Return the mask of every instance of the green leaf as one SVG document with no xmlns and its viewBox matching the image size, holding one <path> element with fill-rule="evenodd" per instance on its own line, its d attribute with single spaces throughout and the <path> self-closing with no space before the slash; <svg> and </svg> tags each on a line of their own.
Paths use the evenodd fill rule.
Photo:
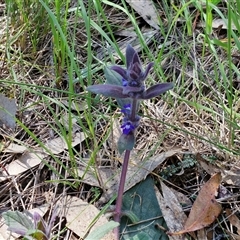
<svg viewBox="0 0 240 240">
<path fill-rule="evenodd" d="M 43 240 L 47 239 L 45 235 L 41 230 L 35 229 L 30 229 L 32 230 L 28 230 L 25 237 L 30 236 L 31 236 L 30 238 L 30 240 L 32 236 L 32 239 Z"/>
<path fill-rule="evenodd" d="M 115 71 L 109 68 L 110 67 L 105 67 L 104 72 L 106 78 L 106 82 L 107 84 L 111 84 L 115 85 L 122 86 L 122 76 Z M 118 99 L 117 97 L 117 102 L 120 108 L 123 108 L 123 106 L 131 102 L 132 101 L 128 98 L 129 99 Z"/>
<path fill-rule="evenodd" d="M 34 229 L 34 223 L 24 214 L 18 211 L 8 211 L 2 214 L 6 224 L 9 227 L 8 230 L 23 236 L 30 230 Z"/>
<path fill-rule="evenodd" d="M 141 232 L 137 234 L 133 237 L 129 238 L 129 240 L 149 240 L 149 236 L 145 233 L 141 233 Z"/>
<path fill-rule="evenodd" d="M 137 216 L 131 211 L 125 211 L 127 210 L 123 211 L 122 212 L 122 216 L 126 216 L 130 219 L 133 224 L 137 223 L 138 221 L 139 223 L 139 220 Z"/>
<path fill-rule="evenodd" d="M 220 0 L 211 0 L 211 2 L 215 5 L 216 5 L 222 1 Z"/>
<path fill-rule="evenodd" d="M 154 188 L 154 182 L 151 177 L 147 177 L 144 181 L 136 185 L 125 193 L 123 198 L 123 202 L 122 211 L 132 211 L 134 215 L 136 215 L 140 223 L 132 224 L 131 220 L 124 216 L 121 218 L 120 231 L 121 229 L 122 238 L 120 239 L 129 240 L 129 239 L 136 240 L 158 239 L 165 240 L 169 239 L 165 232 L 157 228 L 156 229 L 156 224 L 166 227 L 164 220 L 161 216 L 162 216 L 161 210 L 158 203 L 155 193 Z"/>
<path fill-rule="evenodd" d="M 128 133 L 130 134 L 125 135 L 127 134 L 122 134 L 119 139 L 118 142 L 118 150 L 121 155 L 125 150 L 132 150 L 135 144 L 135 137 L 133 133 Z"/>
<path fill-rule="evenodd" d="M 118 226 L 119 226 L 119 223 L 112 221 L 107 222 L 109 223 L 104 224 L 104 225 L 97 228 L 88 235 L 85 239 L 86 240 L 99 240 L 103 238 L 101 237 L 103 237 L 108 233 Z"/>
<path fill-rule="evenodd" d="M 110 69 L 109 67 L 105 67 L 104 69 L 104 73 L 106 78 L 106 83 L 114 85 L 117 85 L 122 86 L 122 76 L 115 71 Z"/>
</svg>

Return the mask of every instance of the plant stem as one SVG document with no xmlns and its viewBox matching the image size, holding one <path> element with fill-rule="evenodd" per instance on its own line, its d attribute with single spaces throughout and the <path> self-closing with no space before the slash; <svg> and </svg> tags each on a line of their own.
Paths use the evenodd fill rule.
<svg viewBox="0 0 240 240">
<path fill-rule="evenodd" d="M 138 100 L 135 98 L 132 99 L 131 110 L 131 114 L 130 119 L 131 121 L 135 121 L 137 109 L 138 107 Z"/>
<path fill-rule="evenodd" d="M 123 164 L 121 174 L 120 182 L 119 186 L 117 199 L 116 204 L 114 219 L 116 222 L 120 223 L 121 210 L 123 195 L 125 183 L 127 171 L 129 161 L 130 157 L 130 154 L 131 150 L 126 150 L 125 152 Z M 119 240 L 120 238 L 119 227 L 118 227 L 114 229 L 115 237 L 116 240 Z"/>
<path fill-rule="evenodd" d="M 121 213 L 122 202 L 124 190 L 125 183 L 128 165 L 130 157 L 131 150 L 126 150 L 125 152 L 123 164 L 121 174 L 118 192 L 118 194 L 116 202 L 116 206 L 115 210 L 114 221 L 120 223 Z M 135 121 L 138 104 L 138 100 L 135 98 L 132 99 L 131 110 L 131 114 L 130 119 L 131 121 Z M 119 227 L 118 227 L 114 229 L 115 237 L 116 240 L 119 240 L 120 238 L 120 234 Z"/>
</svg>

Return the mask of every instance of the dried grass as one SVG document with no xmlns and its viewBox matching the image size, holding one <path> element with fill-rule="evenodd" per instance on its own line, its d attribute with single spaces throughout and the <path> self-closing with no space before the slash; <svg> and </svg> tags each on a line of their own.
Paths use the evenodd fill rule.
<svg viewBox="0 0 240 240">
<path fill-rule="evenodd" d="M 239 128 L 235 130 L 234 145 L 230 141 L 230 134 L 229 123 L 219 102 L 227 103 L 224 86 L 219 87 L 214 79 L 218 78 L 221 82 L 221 75 L 210 52 L 202 56 L 202 43 L 196 41 L 202 29 L 196 29 L 197 34 L 194 39 L 186 39 L 179 31 L 175 32 L 174 40 L 168 47 L 171 53 L 172 49 L 177 49 L 173 54 L 167 54 L 168 49 L 166 47 L 162 61 L 162 67 L 167 80 L 174 81 L 176 86 L 172 94 L 172 101 L 167 97 L 161 97 L 145 102 L 142 112 L 143 117 L 137 135 L 136 153 L 140 161 L 171 148 L 179 147 L 183 150 L 192 154 L 213 155 L 221 158 L 223 167 L 229 168 L 229 164 L 234 165 L 240 158 L 222 150 L 219 146 L 230 146 L 230 150 L 239 152 L 240 144 Z M 23 54 L 28 52 L 28 46 L 24 49 L 19 49 L 19 44 L 15 42 L 10 64 L 4 52 L 6 28 L 2 28 L 1 35 L 1 57 L 0 61 L 1 69 L 0 75 L 1 83 L 1 92 L 9 96 L 14 96 L 17 100 L 20 110 L 17 116 L 22 122 L 40 141 L 44 142 L 55 137 L 52 126 L 57 127 L 55 117 L 60 117 L 62 109 L 53 102 L 47 105 L 41 96 L 35 94 L 36 85 L 42 87 L 40 91 L 47 96 L 59 100 L 66 96 L 64 92 L 55 90 L 59 89 L 64 90 L 68 77 L 65 71 L 59 85 L 55 83 L 51 35 L 46 35 L 36 55 Z M 60 182 L 59 176 L 57 176 L 43 164 L 40 165 L 18 176 L 8 179 L 0 184 L 0 208 L 2 212 L 8 209 L 20 210 L 29 209 L 46 203 L 50 204 L 50 213 L 57 199 L 68 194 L 77 196 L 88 201 L 93 200 L 90 192 L 91 186 L 81 183 L 76 190 Z M 101 143 L 105 139 L 113 121 L 120 116 L 113 100 L 111 108 L 107 103 L 106 99 L 101 97 L 99 102 L 95 105 L 96 111 L 92 113 L 97 122 L 95 128 L 97 138 L 90 141 L 81 143 L 76 149 L 81 149 L 82 158 L 88 156 L 94 147 L 101 145 L 98 156 L 100 166 L 109 165 L 113 168 L 117 168 L 116 144 Z M 198 180 L 197 175 L 203 175 L 204 171 L 195 167 L 184 171 L 184 178 L 174 177 L 170 182 L 181 188 L 188 197 L 197 190 L 202 180 Z M 86 68 L 87 56 L 85 47 L 88 40 L 83 21 L 77 23 L 75 35 L 77 61 L 80 68 Z M 38 143 L 24 130 L 19 125 L 14 133 L 1 129 L 2 142 L 6 145 L 13 141 L 22 143 L 30 148 L 35 148 Z M 109 23 L 119 31 L 132 25 L 119 10 L 106 6 L 104 10 L 108 13 Z M 92 29 L 92 44 L 93 50 L 102 61 L 106 58 L 106 47 L 98 32 Z M 1 171 L 4 171 L 4 166 L 18 158 L 18 154 L 3 153 L 1 157 Z M 49 156 L 46 161 L 67 179 L 69 175 L 64 169 Z M 64 151 L 57 157 L 68 166 L 71 166 L 68 151 Z M 69 19 L 69 36 L 73 35 L 75 24 L 75 17 L 72 13 Z M 225 63 L 226 53 L 219 47 L 217 53 L 221 62 Z M 116 36 L 119 45 L 124 45 L 129 39 L 128 37 Z M 239 76 L 233 76 L 235 91 L 239 91 Z M 103 78 L 101 72 L 93 76 L 93 82 L 98 83 Z M 229 203 L 235 211 L 239 211 L 238 201 L 234 198 L 232 203 Z M 240 64 L 238 51 L 233 53 L 236 68 Z M 187 43 L 191 46 L 185 54 L 186 62 L 183 66 L 182 52 L 186 49 Z M 154 55 L 158 54 L 156 43 L 149 45 Z M 182 158 L 179 154 L 179 158 L 171 159 L 163 167 L 177 162 Z M 159 82 L 158 76 L 153 72 L 151 82 Z M 15 72 L 18 83 L 13 83 L 11 71 Z M 1 26 L 6 25 L 6 16 L 1 16 Z M 49 109 L 50 105 L 57 113 L 54 117 Z M 201 108 L 189 104 L 189 102 L 197 102 Z M 235 125 L 240 125 L 239 116 L 235 121 Z M 162 39 L 157 34 L 153 42 Z M 236 112 L 239 112 L 239 100 L 236 104 Z M 92 15 L 93 20 L 97 21 L 98 15 Z M 141 19 L 137 18 L 138 24 L 143 23 Z M 63 213 L 59 222 L 64 222 Z M 239 189 L 230 188 L 234 193 Z M 21 87 L 21 84 L 26 84 L 27 88 Z M 212 112 L 205 110 L 204 107 L 212 110 Z M 7 83 L 12 80 L 13 86 Z M 99 118 L 99 112 L 104 116 Z M 48 183 L 47 180 L 55 180 Z M 75 159 L 80 161 L 79 156 Z M 60 223 L 57 228 L 61 229 Z M 214 75 L 219 72 L 218 76 Z"/>
</svg>

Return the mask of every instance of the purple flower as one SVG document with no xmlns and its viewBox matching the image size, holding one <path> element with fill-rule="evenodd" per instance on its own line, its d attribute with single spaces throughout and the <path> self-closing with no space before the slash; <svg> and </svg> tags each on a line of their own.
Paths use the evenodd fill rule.
<svg viewBox="0 0 240 240">
<path fill-rule="evenodd" d="M 122 86 L 126 87 L 128 85 L 128 81 L 123 78 L 122 79 Z"/>
<path fill-rule="evenodd" d="M 130 115 L 131 111 L 131 104 L 129 103 L 130 104 L 125 104 L 121 110 L 121 112 L 125 115 Z"/>
<path fill-rule="evenodd" d="M 135 127 L 132 123 L 131 121 L 127 121 L 123 123 L 121 127 L 124 135 L 125 133 L 127 135 L 132 132 L 135 128 Z"/>
<path fill-rule="evenodd" d="M 153 65 L 153 62 L 148 64 L 145 71 L 143 70 L 140 59 L 137 52 L 133 49 L 131 45 L 128 45 L 126 51 L 126 60 L 127 70 L 119 66 L 112 66 L 111 69 L 106 70 L 105 72 L 107 80 L 107 84 L 94 85 L 87 87 L 87 90 L 96 94 L 101 94 L 105 96 L 116 98 L 120 102 L 119 99 L 130 98 L 141 99 L 145 100 L 146 99 L 150 99 L 159 95 L 173 88 L 173 83 L 160 83 L 153 86 L 147 89 L 145 89 L 144 81 Z M 124 104 L 120 104 L 122 108 L 123 105 Z"/>
<path fill-rule="evenodd" d="M 144 81 L 153 65 L 154 65 L 153 62 L 149 63 L 145 71 L 143 71 L 142 65 L 138 54 L 131 45 L 128 45 L 126 49 L 126 59 L 127 69 L 123 69 L 122 67 L 116 66 L 112 66 L 111 69 L 115 71 L 122 76 L 123 79 L 127 81 L 127 86 L 140 89 L 143 91 L 145 90 Z"/>
</svg>

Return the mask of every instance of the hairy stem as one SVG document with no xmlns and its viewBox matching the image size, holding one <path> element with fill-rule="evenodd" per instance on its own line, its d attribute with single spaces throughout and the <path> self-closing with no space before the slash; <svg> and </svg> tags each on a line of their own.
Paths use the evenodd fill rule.
<svg viewBox="0 0 240 240">
<path fill-rule="evenodd" d="M 114 220 L 115 221 L 120 223 L 121 211 L 122 202 L 124 189 L 126 177 L 128 164 L 129 163 L 130 155 L 131 150 L 126 150 L 125 152 L 123 165 L 122 168 L 121 176 L 120 181 L 118 192 L 118 196 L 117 198 L 115 211 Z M 118 240 L 120 239 L 119 227 L 117 229 L 116 227 L 114 231 L 115 235 L 115 239 Z"/>
<path fill-rule="evenodd" d="M 132 99 L 131 110 L 131 114 L 130 119 L 131 121 L 135 121 L 137 111 L 138 105 L 138 100 L 135 98 Z"/>
<path fill-rule="evenodd" d="M 121 213 L 122 201 L 123 197 L 124 189 L 126 178 L 127 170 L 130 157 L 131 150 L 126 150 L 125 152 L 123 164 L 121 174 L 119 186 L 117 199 L 116 202 L 116 206 L 115 210 L 114 221 L 119 222 L 120 224 Z M 132 99 L 131 110 L 131 114 L 130 119 L 131 121 L 135 121 L 137 109 L 138 107 L 138 100 L 134 98 Z M 119 227 L 114 229 L 115 237 L 116 240 L 120 240 L 120 236 Z"/>
</svg>

